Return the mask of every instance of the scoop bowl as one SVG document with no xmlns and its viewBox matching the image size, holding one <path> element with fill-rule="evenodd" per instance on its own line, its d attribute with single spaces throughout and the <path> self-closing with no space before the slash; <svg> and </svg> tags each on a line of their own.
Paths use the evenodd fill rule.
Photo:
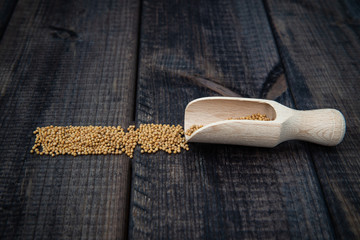
<svg viewBox="0 0 360 240">
<path fill-rule="evenodd" d="M 282 142 L 289 140 L 300 140 L 307 141 L 326 146 L 334 146 L 338 144 L 343 140 L 346 130 L 346 125 L 344 117 L 340 111 L 333 109 L 322 109 L 302 111 L 289 108 L 275 101 L 259 99 L 230 97 L 207 97 L 194 100 L 189 103 L 185 110 L 185 114 L 184 125 L 185 131 L 195 125 L 204 125 L 189 136 L 185 135 L 187 142 L 196 142 L 239 145 L 265 147 L 274 147 Z M 228 120 L 232 118 L 238 118 L 248 116 L 255 113 L 265 114 L 271 121 L 245 120 Z"/>
</svg>

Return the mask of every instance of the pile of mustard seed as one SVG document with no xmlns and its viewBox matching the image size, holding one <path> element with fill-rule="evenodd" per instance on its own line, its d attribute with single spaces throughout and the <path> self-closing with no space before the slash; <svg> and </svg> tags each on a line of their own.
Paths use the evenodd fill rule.
<svg viewBox="0 0 360 240">
<path fill-rule="evenodd" d="M 66 126 L 53 126 L 39 127 L 33 132 L 36 136 L 35 143 L 30 152 L 42 155 L 50 155 L 52 156 L 68 154 L 74 156 L 96 154 L 125 154 L 131 158 L 133 157 L 134 149 L 139 144 L 141 148 L 141 153 L 153 153 L 162 150 L 168 153 L 180 153 L 181 149 L 190 150 L 184 137 L 184 130 L 180 125 L 156 124 L 141 124 L 138 129 L 134 125 L 128 126 L 126 133 L 121 126 Z"/>
</svg>

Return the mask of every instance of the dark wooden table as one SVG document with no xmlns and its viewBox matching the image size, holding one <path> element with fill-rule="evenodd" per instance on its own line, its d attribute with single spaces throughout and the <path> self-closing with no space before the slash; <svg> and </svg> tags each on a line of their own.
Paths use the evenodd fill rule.
<svg viewBox="0 0 360 240">
<path fill-rule="evenodd" d="M 1 0 L 0 8 L 0 239 L 283 239 L 360 239 L 360 96 L 360 2 L 355 0 L 307 0 L 302 1 L 280 0 L 195 1 L 83 0 L 71 1 L 51 0 Z M 32 132 L 38 126 L 93 125 L 110 126 L 149 123 L 183 124 L 184 110 L 188 102 L 199 97 L 220 95 L 272 99 L 295 109 L 336 108 L 344 114 L 347 124 L 347 132 L 343 142 L 335 148 L 297 141 L 289 141 L 271 149 L 224 145 L 190 144 L 190 151 L 175 155 L 163 153 L 142 154 L 137 150 L 133 159 L 117 155 L 72 157 L 68 156 L 49 157 L 29 154 L 35 138 Z"/>
</svg>

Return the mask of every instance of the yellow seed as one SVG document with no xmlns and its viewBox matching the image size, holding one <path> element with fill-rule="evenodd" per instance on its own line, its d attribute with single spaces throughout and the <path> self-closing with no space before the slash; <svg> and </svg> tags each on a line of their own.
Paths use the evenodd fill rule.
<svg viewBox="0 0 360 240">
<path fill-rule="evenodd" d="M 271 119 L 266 116 L 268 115 L 264 114 L 256 113 L 257 114 L 248 115 L 250 116 L 240 117 L 233 117 L 227 119 L 229 120 L 252 120 L 267 121 L 271 121 Z"/>
<path fill-rule="evenodd" d="M 186 131 L 186 135 L 190 136 L 197 130 L 203 127 L 203 125 L 193 125 L 188 129 Z"/>
<path fill-rule="evenodd" d="M 227 119 L 229 120 L 253 120 L 266 121 L 270 121 L 272 120 L 265 115 L 267 114 L 254 113 L 256 114 L 248 115 L 250 116 L 240 117 L 235 118 L 233 117 Z M 186 130 L 186 135 L 190 136 L 198 129 L 203 127 L 203 125 L 192 125 L 191 127 Z M 188 150 L 187 148 L 184 149 Z"/>
<path fill-rule="evenodd" d="M 61 154 L 68 154 L 72 156 L 94 154 L 120 154 L 124 153 L 133 158 L 134 149 L 139 144 L 141 148 L 141 153 L 147 152 L 152 153 L 162 150 L 171 153 L 178 153 L 182 149 L 188 150 L 188 146 L 185 144 L 184 131 L 180 125 L 152 124 L 141 124 L 138 129 L 133 125 L 129 126 L 126 133 L 121 126 L 113 127 L 87 126 L 82 127 L 78 126 L 67 126 L 63 127 L 57 126 L 38 127 L 34 132 L 36 136 L 35 142 L 30 152 L 42 155 L 46 154 L 53 156 Z"/>
</svg>

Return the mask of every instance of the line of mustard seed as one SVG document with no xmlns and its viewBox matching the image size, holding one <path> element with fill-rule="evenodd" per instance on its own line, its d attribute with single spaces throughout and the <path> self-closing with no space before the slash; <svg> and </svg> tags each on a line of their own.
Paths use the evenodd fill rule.
<svg viewBox="0 0 360 240">
<path fill-rule="evenodd" d="M 95 154 L 120 154 L 124 153 L 132 159 L 134 150 L 138 144 L 141 148 L 141 153 L 154 153 L 160 150 L 170 153 L 180 153 L 181 149 L 190 150 L 184 136 L 184 130 L 180 125 L 156 124 L 141 124 L 137 129 L 133 124 L 127 128 L 127 132 L 120 126 L 115 127 L 113 126 L 53 126 L 39 127 L 33 132 L 36 136 L 35 143 L 30 152 L 42 155 L 50 155 L 52 156 L 68 154 L 73 156 Z"/>
</svg>

